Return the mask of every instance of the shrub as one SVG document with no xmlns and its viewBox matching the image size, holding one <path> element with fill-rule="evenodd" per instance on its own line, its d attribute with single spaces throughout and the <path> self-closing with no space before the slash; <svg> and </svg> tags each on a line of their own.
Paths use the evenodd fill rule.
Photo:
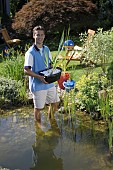
<svg viewBox="0 0 113 170">
<path fill-rule="evenodd" d="M 81 78 L 76 84 L 76 89 L 77 87 L 78 91 L 76 94 L 76 103 L 77 107 L 79 107 L 81 109 L 85 109 L 89 112 L 94 111 L 98 111 L 99 109 L 99 102 L 98 98 L 99 100 L 98 94 L 99 90 L 105 89 L 107 85 L 108 81 L 106 77 L 105 76 L 101 76 L 99 80 L 99 77 L 97 73 L 94 73 L 92 74 L 87 75 L 89 76 L 83 75 Z"/>
<path fill-rule="evenodd" d="M 13 21 L 12 27 L 18 34 L 22 36 L 22 38 L 26 36 L 30 38 L 32 35 L 32 31 L 33 27 L 37 25 L 37 23 L 43 25 L 46 29 L 49 41 L 54 39 L 55 42 L 54 38 L 59 36 L 64 28 L 67 28 L 70 24 L 72 32 L 77 34 L 77 33 L 86 28 L 92 27 L 97 19 L 97 10 L 96 5 L 91 2 L 92 1 L 82 0 L 78 1 L 74 0 L 56 0 L 58 1 L 50 0 L 46 0 L 48 1 L 43 0 L 39 1 L 35 0 L 31 0 L 25 5 L 24 5 L 20 11 L 16 13 Z"/>
<path fill-rule="evenodd" d="M 0 82 L 0 97 L 1 105 L 6 102 L 7 102 L 14 105 L 16 104 L 25 102 L 26 96 L 26 90 L 23 85 L 21 81 L 18 81 L 18 82 L 15 80 L 7 79 L 3 77 L 1 77 Z"/>
<path fill-rule="evenodd" d="M 96 34 L 92 37 L 91 41 L 89 43 L 89 39 L 87 37 L 85 33 L 85 35 L 81 34 L 81 41 L 85 42 L 84 43 L 85 48 L 83 50 L 83 56 L 85 56 L 86 61 L 92 60 L 91 61 L 96 64 L 100 64 L 101 68 L 103 73 L 106 73 L 108 64 L 111 62 L 113 54 L 113 29 L 112 29 L 108 31 L 103 31 L 102 29 L 98 29 Z"/>
</svg>

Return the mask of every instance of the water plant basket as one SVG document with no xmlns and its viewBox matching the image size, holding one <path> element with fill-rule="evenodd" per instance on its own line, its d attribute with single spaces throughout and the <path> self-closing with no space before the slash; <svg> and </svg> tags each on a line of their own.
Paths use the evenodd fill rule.
<svg viewBox="0 0 113 170">
<path fill-rule="evenodd" d="M 46 69 L 39 72 L 40 75 L 44 76 L 46 82 L 51 83 L 52 83 L 60 79 L 61 74 L 62 70 L 60 67 L 56 67 L 55 69 L 51 68 Z"/>
</svg>

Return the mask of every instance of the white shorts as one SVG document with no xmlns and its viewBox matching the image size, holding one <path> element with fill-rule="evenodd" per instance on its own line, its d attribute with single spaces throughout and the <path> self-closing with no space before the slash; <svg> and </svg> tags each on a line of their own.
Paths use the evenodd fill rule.
<svg viewBox="0 0 113 170">
<path fill-rule="evenodd" d="M 59 102 L 60 101 L 57 90 L 57 87 L 53 86 L 55 87 L 50 88 L 46 90 L 36 91 L 32 93 L 33 95 L 33 97 L 34 107 L 39 109 L 43 109 L 45 105 L 45 104 L 49 104 Z"/>
</svg>

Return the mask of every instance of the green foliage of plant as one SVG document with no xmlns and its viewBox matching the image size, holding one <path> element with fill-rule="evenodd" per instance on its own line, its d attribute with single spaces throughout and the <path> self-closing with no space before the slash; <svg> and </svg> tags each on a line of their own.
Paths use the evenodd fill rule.
<svg viewBox="0 0 113 170">
<path fill-rule="evenodd" d="M 108 120 L 111 114 L 111 108 L 110 103 L 109 92 L 106 90 L 102 90 L 104 91 L 100 91 L 102 92 L 100 97 L 99 98 L 99 102 L 101 117 L 102 115 L 103 120 L 108 122 Z"/>
<path fill-rule="evenodd" d="M 10 8 L 11 14 L 13 17 L 18 10 L 19 12 L 19 8 L 20 10 L 24 4 L 28 2 L 28 0 L 15 0 L 17 1 L 13 0 L 10 0 Z"/>
<path fill-rule="evenodd" d="M 64 32 L 63 30 L 59 44 L 57 53 L 55 57 L 52 62 L 53 62 L 53 68 L 55 68 L 57 64 L 59 54 L 61 53 L 63 45 L 64 39 Z"/>
<path fill-rule="evenodd" d="M 84 43 L 84 47 L 82 52 L 83 54 L 81 55 L 85 56 L 85 61 L 90 61 L 90 60 L 94 62 L 92 63 L 99 64 L 101 66 L 102 72 L 106 73 L 107 69 L 108 62 L 109 63 L 110 63 L 112 59 L 113 55 L 113 29 L 106 31 L 102 31 L 104 30 L 100 28 L 96 31 L 98 32 L 92 37 L 87 37 L 87 36 L 86 32 L 85 34 L 81 34 L 81 41 L 85 42 Z"/>
<path fill-rule="evenodd" d="M 64 42 L 64 41 L 69 39 L 69 36 L 70 28 L 69 26 L 68 30 L 64 31 L 63 29 L 62 33 L 58 47 L 58 49 L 54 54 L 54 58 L 53 56 L 51 63 L 52 61 L 52 69 L 53 67 L 52 72 L 53 72 L 56 67 L 61 67 L 64 72 L 66 71 L 66 58 L 65 60 L 66 54 L 66 50 L 65 52 L 63 48 Z M 47 58 L 45 54 L 45 59 L 46 57 L 45 62 L 46 66 L 48 66 L 48 56 Z M 62 59 L 62 63 L 59 59 L 59 55 L 60 55 L 65 58 L 64 59 L 63 61 Z"/>
<path fill-rule="evenodd" d="M 24 71 L 24 55 L 19 51 L 17 51 L 16 57 L 13 55 L 6 58 L 7 59 L 3 61 L 2 69 L 1 67 L 0 70 L 0 75 L 5 77 L 9 79 L 10 78 L 14 80 L 20 81 L 19 80 L 23 81 Z"/>
<path fill-rule="evenodd" d="M 112 154 L 113 140 L 113 119 L 111 117 L 111 121 L 109 118 L 108 124 L 109 132 L 109 136 L 108 140 L 109 146 L 110 154 Z"/>
<path fill-rule="evenodd" d="M 76 102 L 75 104 L 81 109 L 85 109 L 89 112 L 94 111 L 98 111 L 99 109 L 99 102 L 98 102 L 99 100 L 98 93 L 100 89 L 104 89 L 106 86 L 108 82 L 107 78 L 105 76 L 101 76 L 99 80 L 99 77 L 97 73 L 94 73 L 92 74 L 87 75 L 89 76 L 83 75 L 81 78 L 76 84 L 76 88 L 78 89 L 78 92 L 76 92 Z"/>
<path fill-rule="evenodd" d="M 28 101 L 27 92 L 26 94 L 27 88 L 27 80 L 24 75 L 24 55 L 23 51 L 19 50 L 14 51 L 14 48 L 11 52 L 11 54 L 5 58 L 3 56 L 0 65 L 0 77 L 1 75 L 0 84 L 0 99 L 1 105 L 5 102 L 7 101 L 12 103 L 15 104 L 20 102 L 21 103 L 26 103 Z M 29 48 L 30 44 L 26 44 L 24 48 L 25 51 Z M 2 81 L 3 79 L 3 83 Z M 2 57 L 2 54 L 1 55 Z"/>
<path fill-rule="evenodd" d="M 24 84 L 20 81 L 17 82 L 16 80 L 8 79 L 7 79 L 3 77 L 1 77 L 0 82 L 0 102 L 1 100 L 3 104 L 5 101 L 12 102 L 10 103 L 15 104 L 20 103 L 25 101 L 25 96 L 27 99 L 26 94 L 26 89 L 23 87 L 26 87 L 22 85 Z"/>
<path fill-rule="evenodd" d="M 108 79 L 112 82 L 110 83 L 113 84 L 113 60 L 108 67 L 107 71 L 107 75 Z"/>
<path fill-rule="evenodd" d="M 97 1 L 99 2 L 97 3 L 99 7 L 99 11 L 98 18 L 99 18 L 97 23 L 98 27 L 103 27 L 101 28 L 107 29 L 111 27 L 113 22 L 113 16 L 112 18 L 113 14 L 113 1 L 111 0 L 99 0 L 101 1 Z"/>
<path fill-rule="evenodd" d="M 113 115 L 113 85 L 111 85 L 107 87 L 107 91 L 109 99 L 109 104 L 111 113 L 108 114 Z"/>
</svg>

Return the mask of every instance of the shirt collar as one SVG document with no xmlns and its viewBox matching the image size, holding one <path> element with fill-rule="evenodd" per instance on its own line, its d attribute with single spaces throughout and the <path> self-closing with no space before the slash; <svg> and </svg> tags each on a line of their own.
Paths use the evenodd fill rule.
<svg viewBox="0 0 113 170">
<path fill-rule="evenodd" d="M 38 51 L 40 51 L 38 47 L 34 44 L 34 48 Z M 43 47 L 44 49 L 44 44 Z"/>
</svg>

